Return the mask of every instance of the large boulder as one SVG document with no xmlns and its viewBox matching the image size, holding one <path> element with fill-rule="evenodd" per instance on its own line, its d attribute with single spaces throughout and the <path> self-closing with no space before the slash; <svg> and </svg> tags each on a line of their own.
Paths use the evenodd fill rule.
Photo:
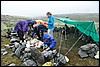
<svg viewBox="0 0 100 67">
<path fill-rule="evenodd" d="M 42 64 L 45 62 L 44 56 L 38 49 L 34 47 L 30 47 L 30 49 L 31 55 L 34 60 L 41 65 Z"/>
</svg>

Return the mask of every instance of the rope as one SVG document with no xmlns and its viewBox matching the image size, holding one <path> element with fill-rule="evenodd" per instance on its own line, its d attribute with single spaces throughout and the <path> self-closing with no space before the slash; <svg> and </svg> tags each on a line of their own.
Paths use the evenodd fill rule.
<svg viewBox="0 0 100 67">
<path fill-rule="evenodd" d="M 84 34 L 82 34 L 73 45 L 68 51 L 68 52 L 67 51 L 65 55 L 69 54 L 67 53 L 71 51 L 71 50 L 76 44 L 83 35 Z M 86 31 L 92 23 L 91 23 L 84 32 L 85 34 Z M 56 64 L 58 65 L 62 59 Z"/>
</svg>

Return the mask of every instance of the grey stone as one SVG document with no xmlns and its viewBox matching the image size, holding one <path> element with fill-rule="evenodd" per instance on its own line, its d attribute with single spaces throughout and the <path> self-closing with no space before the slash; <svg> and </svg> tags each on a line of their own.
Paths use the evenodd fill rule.
<svg viewBox="0 0 100 67">
<path fill-rule="evenodd" d="M 1 50 L 2 53 L 2 51 L 6 51 L 5 47 L 4 49 L 3 47 Z"/>
<path fill-rule="evenodd" d="M 14 38 L 10 40 L 11 44 L 13 42 L 19 42 L 17 41 L 19 40 Z"/>
<path fill-rule="evenodd" d="M 19 52 L 21 52 L 20 48 L 17 48 L 15 51 L 15 55 L 19 57 L 20 57 L 21 53 Z"/>
<path fill-rule="evenodd" d="M 6 50 L 10 49 L 10 46 L 9 45 L 5 45 L 4 47 Z"/>
<path fill-rule="evenodd" d="M 16 66 L 16 64 L 12 63 L 9 65 L 7 66 Z"/>
<path fill-rule="evenodd" d="M 14 53 L 10 53 L 12 54 L 8 54 L 8 56 L 14 56 L 16 54 Z"/>
<path fill-rule="evenodd" d="M 13 43 L 15 44 L 15 48 L 18 48 L 20 44 L 17 42 Z"/>
<path fill-rule="evenodd" d="M 81 58 L 88 57 L 88 55 L 85 51 L 79 50 L 78 53 Z"/>
<path fill-rule="evenodd" d="M 12 51 L 15 52 L 16 48 L 14 47 L 13 46 Z"/>
<path fill-rule="evenodd" d="M 38 49 L 34 47 L 30 47 L 30 51 L 33 59 L 37 61 L 39 64 L 43 64 L 45 61 L 44 56 Z"/>
<path fill-rule="evenodd" d="M 29 48 L 25 48 L 25 52 L 30 52 L 30 49 Z"/>
<path fill-rule="evenodd" d="M 34 61 L 29 59 L 30 60 L 27 60 L 24 62 L 23 63 L 21 66 L 37 66 L 35 62 Z"/>
<path fill-rule="evenodd" d="M 88 45 L 84 45 L 80 47 L 82 50 L 90 50 L 89 46 Z"/>
<path fill-rule="evenodd" d="M 2 55 L 5 55 L 9 52 L 6 51 L 2 53 L 4 54 Z"/>
<path fill-rule="evenodd" d="M 89 55 L 90 57 L 94 57 L 96 55 L 94 53 L 90 53 Z"/>
</svg>

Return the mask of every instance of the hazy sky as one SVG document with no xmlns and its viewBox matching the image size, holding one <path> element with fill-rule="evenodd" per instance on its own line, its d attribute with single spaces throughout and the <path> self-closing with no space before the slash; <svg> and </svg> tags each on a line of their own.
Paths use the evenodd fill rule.
<svg viewBox="0 0 100 67">
<path fill-rule="evenodd" d="M 14 15 L 31 17 L 42 16 L 46 16 L 46 14 L 49 10 L 52 14 L 62 14 L 77 13 L 93 13 L 91 12 L 95 13 L 99 13 L 99 1 L 1 1 L 1 14 L 8 15 Z"/>
</svg>

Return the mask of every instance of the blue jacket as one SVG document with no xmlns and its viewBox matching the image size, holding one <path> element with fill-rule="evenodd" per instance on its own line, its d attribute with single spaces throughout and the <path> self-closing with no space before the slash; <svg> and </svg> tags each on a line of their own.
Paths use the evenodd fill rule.
<svg viewBox="0 0 100 67">
<path fill-rule="evenodd" d="M 39 24 L 35 27 L 39 30 L 40 30 L 44 31 L 46 28 L 47 27 L 42 24 Z"/>
<path fill-rule="evenodd" d="M 24 20 L 19 20 L 19 22 L 18 20 L 14 26 L 14 32 L 18 32 L 16 31 L 21 30 L 23 33 L 27 31 L 28 27 L 28 23 Z"/>
<path fill-rule="evenodd" d="M 30 22 L 32 22 L 34 25 L 34 20 L 32 20 L 29 19 L 25 21 L 29 23 Z"/>
<path fill-rule="evenodd" d="M 49 48 L 53 49 L 52 48 L 56 45 L 56 40 L 52 37 L 47 34 L 44 34 L 42 40 L 44 43 L 45 44 L 47 44 Z M 46 41 L 44 40 L 49 39 Z"/>
<path fill-rule="evenodd" d="M 48 24 L 48 29 L 53 29 L 54 27 L 54 16 L 50 15 L 49 17 L 48 15 L 48 21 L 47 26 Z"/>
</svg>

